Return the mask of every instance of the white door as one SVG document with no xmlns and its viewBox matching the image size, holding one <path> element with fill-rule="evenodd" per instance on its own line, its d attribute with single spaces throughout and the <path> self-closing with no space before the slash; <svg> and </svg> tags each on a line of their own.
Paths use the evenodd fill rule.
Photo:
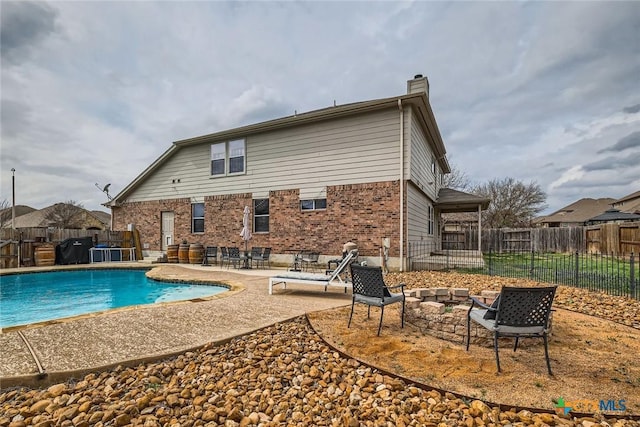
<svg viewBox="0 0 640 427">
<path fill-rule="evenodd" d="M 162 238 L 161 245 L 161 250 L 166 251 L 168 246 L 169 245 L 173 244 L 174 222 L 174 212 L 169 211 L 165 212 L 161 212 L 161 234 Z"/>
</svg>

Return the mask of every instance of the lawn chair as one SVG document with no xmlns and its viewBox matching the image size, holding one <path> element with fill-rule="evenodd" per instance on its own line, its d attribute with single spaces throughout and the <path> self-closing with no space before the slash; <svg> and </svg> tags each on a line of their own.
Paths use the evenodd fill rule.
<svg viewBox="0 0 640 427">
<path fill-rule="evenodd" d="M 239 247 L 228 247 L 227 250 L 228 254 L 227 269 L 232 263 L 235 269 L 240 268 L 241 264 L 245 259 L 245 257 L 240 254 L 240 250 Z"/>
<path fill-rule="evenodd" d="M 221 255 L 220 266 L 223 267 L 225 263 L 225 262 L 229 263 L 229 256 L 227 247 L 223 247 L 225 246 L 221 247 L 220 248 Z"/>
<path fill-rule="evenodd" d="M 252 256 L 252 262 L 256 262 L 256 267 L 262 265 L 262 268 L 265 268 L 265 261 L 270 269 L 270 257 L 271 249 L 270 247 L 266 247 L 261 254 L 253 255 Z"/>
<path fill-rule="evenodd" d="M 549 375 L 552 375 L 548 350 L 548 342 L 549 320 L 556 287 L 551 287 L 503 287 L 501 293 L 491 306 L 483 303 L 472 297 L 472 304 L 467 315 L 467 335 L 466 350 L 469 351 L 470 337 L 470 323 L 473 321 L 494 333 L 494 347 L 498 372 L 500 372 L 500 365 L 498 347 L 498 341 L 500 337 L 515 337 L 514 353 L 517 349 L 518 341 L 520 337 L 539 338 L 544 339 L 545 355 Z"/>
<path fill-rule="evenodd" d="M 291 271 L 279 273 L 269 279 L 269 295 L 273 294 L 273 287 L 276 285 L 281 285 L 286 289 L 287 283 L 292 283 L 316 285 L 323 286 L 325 291 L 331 286 L 339 286 L 343 287 L 346 294 L 347 288 L 351 287 L 351 283 L 347 282 L 341 277 L 341 273 L 349 266 L 354 258 L 357 257 L 357 250 L 352 250 L 347 255 L 331 274 L 296 272 Z"/>
<path fill-rule="evenodd" d="M 302 266 L 302 271 L 309 271 L 313 270 L 315 271 L 321 269 L 318 262 L 320 254 L 317 252 L 308 252 L 302 256 L 301 260 Z"/>
<path fill-rule="evenodd" d="M 367 304 L 368 308 L 367 318 L 370 318 L 370 306 L 376 306 L 381 308 L 381 315 L 377 335 L 379 336 L 381 330 L 385 305 L 402 302 L 401 321 L 401 327 L 404 327 L 405 296 L 403 291 L 405 284 L 401 284 L 394 286 L 385 286 L 381 267 L 371 267 L 361 266 L 354 263 L 350 265 L 353 290 L 352 303 L 348 326 L 349 328 L 352 319 L 355 303 Z M 392 293 L 391 289 L 400 289 L 400 293 Z"/>
<path fill-rule="evenodd" d="M 209 261 L 212 260 L 213 264 L 217 264 L 217 254 L 218 248 L 216 247 L 207 246 L 203 257 L 202 265 L 205 266 L 210 266 Z"/>
</svg>

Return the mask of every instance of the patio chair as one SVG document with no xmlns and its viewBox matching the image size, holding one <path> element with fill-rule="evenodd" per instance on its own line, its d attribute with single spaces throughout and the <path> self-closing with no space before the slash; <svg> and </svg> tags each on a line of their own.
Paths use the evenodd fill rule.
<svg viewBox="0 0 640 427">
<path fill-rule="evenodd" d="M 367 318 L 370 318 L 370 310 L 371 306 L 376 306 L 381 308 L 381 315 L 377 335 L 379 336 L 381 330 L 385 306 L 395 303 L 402 303 L 401 320 L 401 327 L 404 327 L 404 316 L 405 306 L 404 283 L 394 286 L 389 286 L 385 285 L 381 267 L 370 267 L 362 266 L 354 263 L 350 265 L 353 290 L 351 311 L 348 324 L 349 328 L 352 319 L 355 303 L 361 303 L 368 306 Z M 400 293 L 391 293 L 392 289 L 400 289 Z"/>
<path fill-rule="evenodd" d="M 206 246 L 204 254 L 202 264 L 204 266 L 210 266 L 209 261 L 212 260 L 213 264 L 217 264 L 217 256 L 218 248 L 215 246 Z"/>
<path fill-rule="evenodd" d="M 227 250 L 228 254 L 227 267 L 228 269 L 231 264 L 233 264 L 234 268 L 239 268 L 245 259 L 245 257 L 240 254 L 240 250 L 239 247 L 228 247 Z"/>
<path fill-rule="evenodd" d="M 262 265 L 262 268 L 265 268 L 265 261 L 270 269 L 270 259 L 271 247 L 266 247 L 261 254 L 253 255 L 252 256 L 252 262 L 256 262 L 256 267 Z"/>
<path fill-rule="evenodd" d="M 302 267 L 303 271 L 317 270 L 321 269 L 318 262 L 320 254 L 317 252 L 310 252 L 303 254 L 301 259 Z"/>
<path fill-rule="evenodd" d="M 260 257 L 264 248 L 257 246 L 253 246 L 251 249 L 250 254 L 250 258 L 252 261 L 254 257 Z"/>
<path fill-rule="evenodd" d="M 225 262 L 228 263 L 229 261 L 228 248 L 223 246 L 224 247 L 220 247 L 221 256 L 220 265 L 222 267 L 224 266 Z"/>
<path fill-rule="evenodd" d="M 519 338 L 542 338 L 544 342 L 546 363 L 549 375 L 553 375 L 551 369 L 548 348 L 549 319 L 556 288 L 557 287 L 503 287 L 501 293 L 491 306 L 483 303 L 472 297 L 472 304 L 467 315 L 466 351 L 469 351 L 470 337 L 470 323 L 473 321 L 494 333 L 494 348 L 498 373 L 501 369 L 499 359 L 498 342 L 500 337 L 515 337 L 514 353 L 517 349 Z"/>
</svg>

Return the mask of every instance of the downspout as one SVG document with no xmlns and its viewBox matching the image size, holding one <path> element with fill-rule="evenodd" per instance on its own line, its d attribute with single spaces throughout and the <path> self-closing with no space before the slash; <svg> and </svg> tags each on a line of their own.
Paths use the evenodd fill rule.
<svg viewBox="0 0 640 427">
<path fill-rule="evenodd" d="M 404 193 L 403 189 L 404 185 L 404 114 L 401 99 L 398 99 L 398 106 L 400 113 L 400 187 L 400 235 L 399 240 L 400 272 L 404 271 L 405 262 L 404 257 Z"/>
</svg>

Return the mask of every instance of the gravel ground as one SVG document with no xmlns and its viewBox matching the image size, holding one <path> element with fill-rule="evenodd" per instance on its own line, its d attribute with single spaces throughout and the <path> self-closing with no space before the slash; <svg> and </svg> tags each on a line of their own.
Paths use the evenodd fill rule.
<svg viewBox="0 0 640 427">
<path fill-rule="evenodd" d="M 566 418 L 548 412 L 491 407 L 482 401 L 460 398 L 448 393 L 425 389 L 418 385 L 380 372 L 361 362 L 332 350 L 311 327 L 304 317 L 297 317 L 233 339 L 222 345 L 210 345 L 162 361 L 95 372 L 45 388 L 4 390 L 0 395 L 0 426 L 112 426 L 136 425 L 153 426 L 299 426 L 468 426 L 497 425 L 640 426 L 638 420 L 598 416 Z M 617 321 L 636 327 L 640 326 L 637 302 L 571 291 L 559 292 L 557 304 L 593 315 L 610 315 Z M 463 287 L 464 281 L 483 290 L 498 282 L 494 278 L 420 273 L 416 276 L 390 275 L 388 281 L 413 279 L 414 286 L 441 283 L 448 287 Z M 293 290 L 275 297 L 286 298 Z M 260 300 L 251 309 L 260 310 Z"/>
</svg>

